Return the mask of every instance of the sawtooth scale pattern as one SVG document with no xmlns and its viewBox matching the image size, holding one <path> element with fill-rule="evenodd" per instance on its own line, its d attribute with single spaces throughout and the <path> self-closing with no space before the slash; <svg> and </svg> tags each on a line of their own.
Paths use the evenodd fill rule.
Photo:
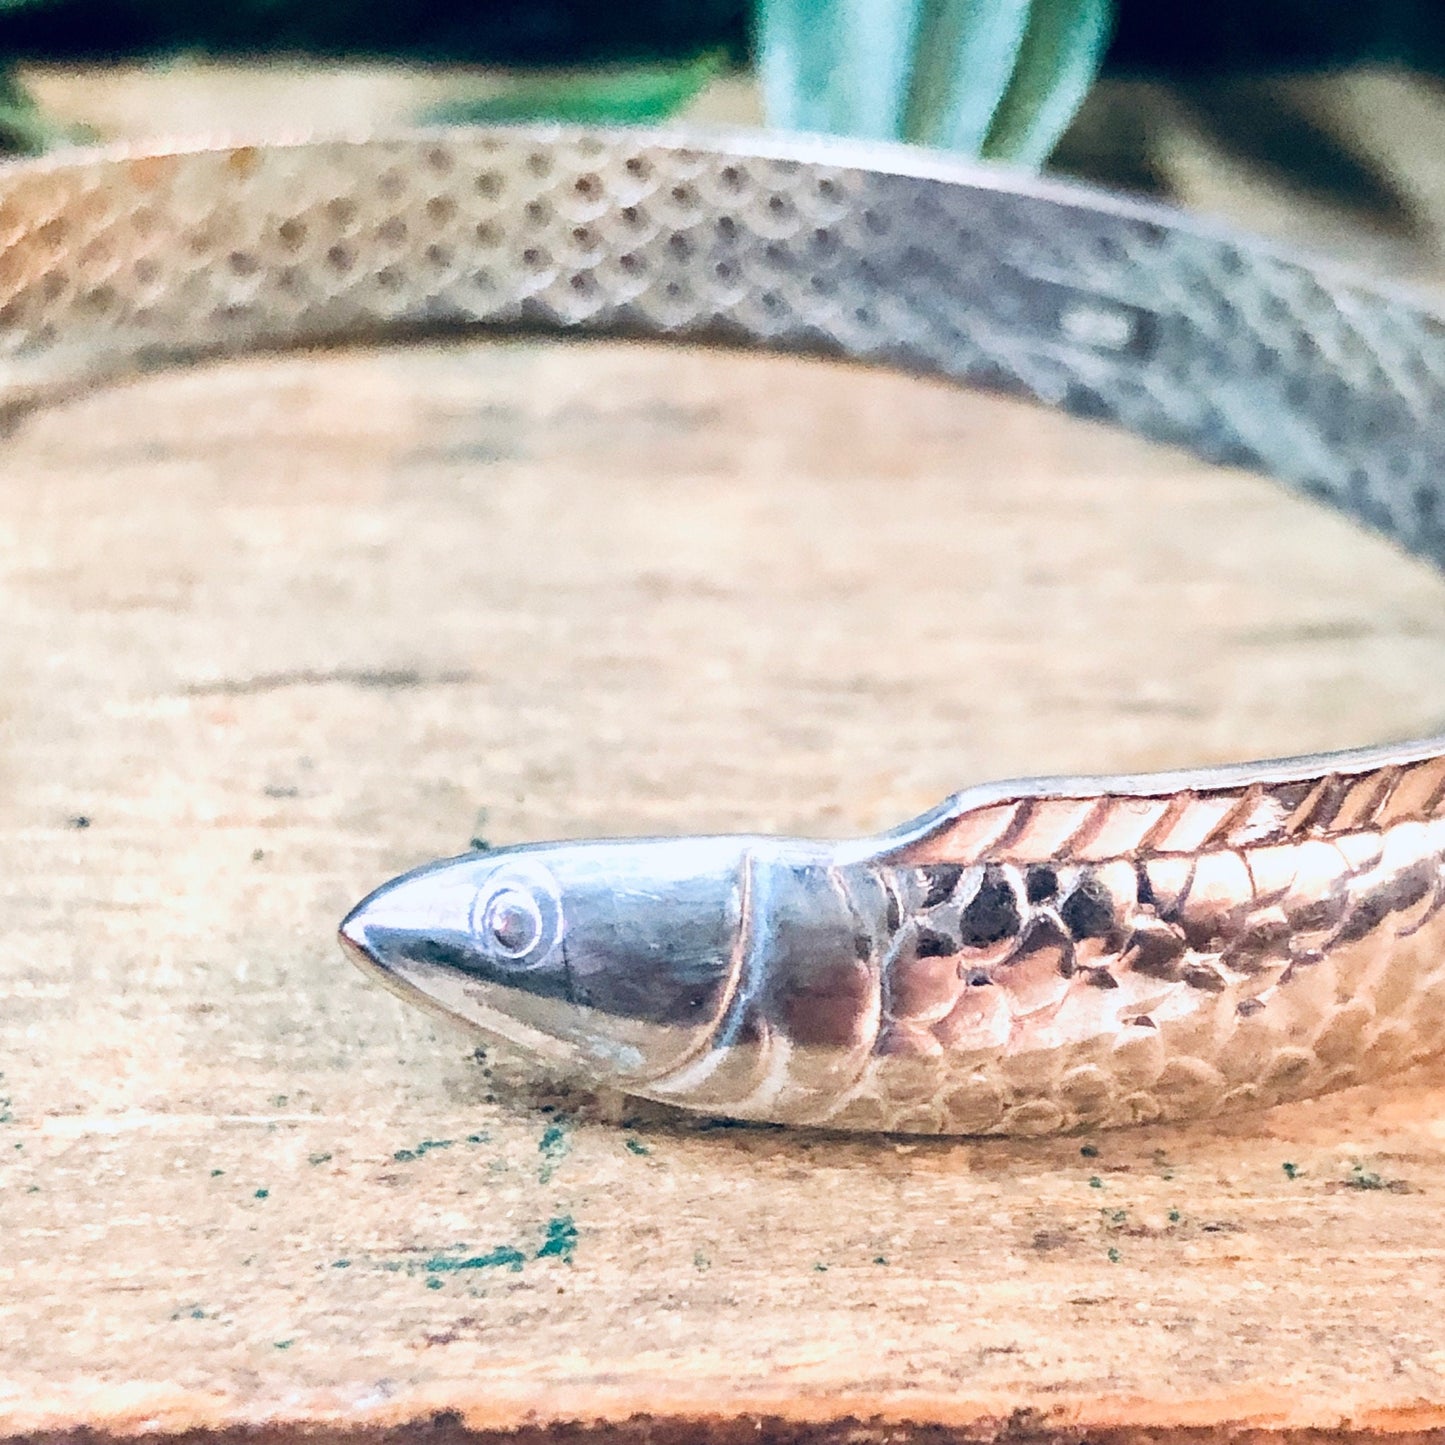
<svg viewBox="0 0 1445 1445">
<path fill-rule="evenodd" d="M 1062 186 L 1023 182 L 898 150 L 768 138 L 669 142 L 642 133 L 520 129 L 163 153 L 94 152 L 0 167 L 0 404 L 11 417 L 73 391 L 150 368 L 254 349 L 390 339 L 479 326 L 697 339 L 841 355 L 1001 388 L 1279 476 L 1440 564 L 1445 555 L 1445 328 L 1414 300 L 1166 212 Z M 1439 1047 L 1445 1025 L 1445 740 L 1174 780 L 1102 779 L 1085 791 L 1036 783 L 961 798 L 871 857 L 838 865 L 843 890 L 881 890 L 889 902 L 859 958 L 833 962 L 832 996 L 854 1004 L 810 1015 L 776 999 L 770 1025 L 789 1050 L 793 1114 L 853 1127 L 1036 1133 L 1092 1124 L 1183 1117 L 1314 1094 L 1403 1067 Z"/>
<path fill-rule="evenodd" d="M 1433 759 L 1317 778 L 1145 796 L 1029 797 L 963 810 L 883 864 L 902 920 L 878 970 L 878 1026 L 853 1090 L 837 1091 L 825 1110 L 832 1124 L 936 1132 L 1025 1134 L 1203 1116 L 1321 1094 L 1404 1069 L 1438 1051 L 1445 1032 L 1445 761 Z"/>
</svg>

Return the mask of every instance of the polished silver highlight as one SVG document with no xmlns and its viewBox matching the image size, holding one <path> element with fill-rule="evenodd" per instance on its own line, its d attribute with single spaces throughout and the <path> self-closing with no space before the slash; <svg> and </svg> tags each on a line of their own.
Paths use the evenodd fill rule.
<svg viewBox="0 0 1445 1445">
<path fill-rule="evenodd" d="M 1412 298 L 1154 207 L 973 168 L 917 151 L 789 138 L 679 140 L 640 133 L 517 129 L 151 154 L 101 151 L 0 167 L 0 406 L 7 416 L 134 371 L 239 351 L 408 337 L 443 330 L 512 327 L 738 344 L 852 357 L 1008 390 L 1278 476 L 1441 565 L 1445 556 L 1445 327 Z M 1172 775 L 1021 781 L 971 789 L 888 836 L 843 844 L 749 837 L 555 844 L 470 855 L 412 872 L 375 892 L 342 925 L 346 949 L 391 987 L 583 1078 L 715 1114 L 856 1129 L 1026 1134 L 1207 1115 L 1319 1094 L 1405 1068 L 1445 1045 L 1445 739 L 1388 748 Z"/>
</svg>

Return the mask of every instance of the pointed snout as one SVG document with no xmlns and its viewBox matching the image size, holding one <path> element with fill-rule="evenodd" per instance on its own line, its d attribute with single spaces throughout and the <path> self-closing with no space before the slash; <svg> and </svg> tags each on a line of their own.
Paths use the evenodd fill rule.
<svg viewBox="0 0 1445 1445">
<path fill-rule="evenodd" d="M 382 975 L 386 982 L 417 983 L 413 973 L 419 964 L 465 966 L 471 955 L 471 912 L 479 881 L 490 866 L 481 856 L 445 861 L 408 873 L 382 886 L 364 899 L 342 920 L 338 937 L 345 954 L 366 971 Z"/>
<path fill-rule="evenodd" d="M 359 904 L 342 921 L 338 930 L 338 940 L 345 954 L 360 967 L 369 968 L 376 963 L 367 945 L 365 904 Z"/>
</svg>

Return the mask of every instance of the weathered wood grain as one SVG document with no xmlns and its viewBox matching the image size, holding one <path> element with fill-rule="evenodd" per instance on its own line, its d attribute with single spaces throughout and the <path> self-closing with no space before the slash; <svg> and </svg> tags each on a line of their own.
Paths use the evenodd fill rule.
<svg viewBox="0 0 1445 1445">
<path fill-rule="evenodd" d="M 1445 581 L 1266 483 L 1011 403 L 857 369 L 693 352 L 513 342 L 251 362 L 137 384 L 38 418 L 5 442 L 0 517 L 0 1431 L 321 1429 L 330 1437 L 430 1420 L 437 1435 L 603 1422 L 611 1439 L 855 1438 L 861 1421 L 1024 1439 L 1067 1431 L 1122 1444 L 1146 1431 L 1445 1431 L 1445 1072 L 1213 1129 L 1161 1129 L 1035 1144 L 875 1141 L 706 1125 L 653 1108 L 569 1095 L 384 996 L 344 964 L 330 935 L 347 903 L 398 868 L 487 839 L 742 828 L 848 833 L 897 821 L 968 781 L 1026 771 L 1165 766 L 1358 743 L 1440 728 L 1445 717 Z"/>
</svg>

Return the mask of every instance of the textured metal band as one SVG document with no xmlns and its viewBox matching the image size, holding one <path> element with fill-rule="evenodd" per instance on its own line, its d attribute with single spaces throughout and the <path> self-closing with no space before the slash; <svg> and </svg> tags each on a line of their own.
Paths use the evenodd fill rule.
<svg viewBox="0 0 1445 1445">
<path fill-rule="evenodd" d="M 1445 555 L 1445 325 L 1415 299 L 1170 212 L 1063 185 L 1022 180 L 909 150 L 757 136 L 704 141 L 546 129 L 421 133 L 386 139 L 154 153 L 88 152 L 0 167 L 0 404 L 13 416 L 60 395 L 139 370 L 237 352 L 490 326 L 703 340 L 858 358 L 1006 390 L 1279 477 L 1442 566 Z M 972 790 L 888 838 L 836 847 L 819 867 L 860 919 L 836 970 L 798 995 L 852 1002 L 807 1015 L 777 981 L 800 962 L 761 947 L 758 916 L 741 917 L 732 978 L 701 1033 L 664 1069 L 625 1078 L 628 1088 L 724 1112 L 867 1127 L 1024 1132 L 1190 1114 L 1314 1093 L 1409 1063 L 1438 1047 L 1445 1021 L 1441 913 L 1445 848 L 1445 738 L 1398 747 L 1167 776 L 1032 781 Z M 637 1024 L 640 1014 L 587 995 L 583 1006 Z M 388 966 L 359 924 L 352 945 Z M 444 990 L 408 977 L 406 987 L 438 1000 Z M 466 1017 L 481 1006 L 447 997 L 441 1005 Z M 759 1039 L 788 1044 L 784 1064 Z M 878 920 L 857 900 L 877 893 Z"/>
</svg>

